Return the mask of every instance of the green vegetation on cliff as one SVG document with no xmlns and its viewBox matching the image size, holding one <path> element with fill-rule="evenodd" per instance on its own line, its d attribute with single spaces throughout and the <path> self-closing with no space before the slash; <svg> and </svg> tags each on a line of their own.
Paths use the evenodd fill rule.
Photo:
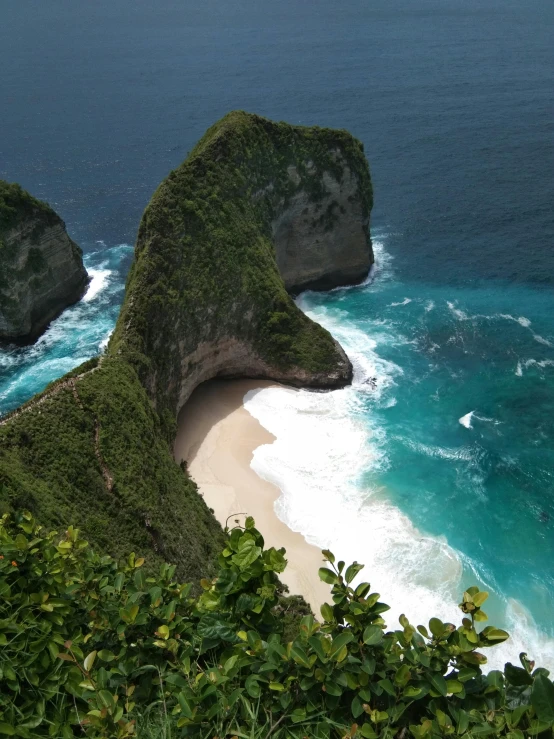
<svg viewBox="0 0 554 739">
<path fill-rule="evenodd" d="M 146 555 L 154 568 L 162 561 L 176 562 L 178 577 L 193 580 L 210 573 L 223 533 L 193 483 L 173 460 L 172 451 L 178 409 L 197 384 L 218 374 L 261 376 L 317 387 L 333 387 L 348 382 L 352 367 L 329 333 L 303 315 L 286 292 L 277 268 L 271 236 L 271 219 L 301 186 L 316 204 L 324 189 L 325 171 L 340 179 L 344 165 L 356 174 L 357 196 L 367 217 L 371 206 L 371 183 L 361 145 L 346 132 L 295 127 L 239 112 L 230 114 L 208 132 L 184 164 L 158 188 L 142 219 L 124 305 L 107 353 L 100 363 L 86 363 L 0 422 L 0 512 L 29 509 L 44 526 L 52 529 L 77 524 L 98 550 L 119 557 L 134 550 Z M 17 202 L 18 187 L 8 186 L 5 198 L 8 210 Z M 300 174 L 298 182 L 289 175 L 291 165 Z"/>
<path fill-rule="evenodd" d="M 16 183 L 9 183 L 0 179 L 0 246 L 2 243 L 2 235 L 20 221 L 27 217 L 40 213 L 41 217 L 52 224 L 59 222 L 59 217 L 51 207 L 46 203 L 35 198 Z"/>
<path fill-rule="evenodd" d="M 121 316 L 109 349 L 130 359 L 158 408 L 179 409 L 182 382 L 196 359 L 187 359 L 201 343 L 216 342 L 230 337 L 251 347 L 260 362 L 303 384 L 324 385 L 323 378 L 336 370 L 342 359 L 329 332 L 308 319 L 288 296 L 277 268 L 270 224 L 298 191 L 307 192 L 316 209 L 325 192 L 324 173 L 330 173 L 340 182 L 346 164 L 356 173 L 362 211 L 368 219 L 372 204 L 371 180 L 361 144 L 345 131 L 290 126 L 242 112 L 233 112 L 209 129 L 185 162 L 160 185 L 145 212 L 138 232 L 136 261 L 132 266 Z M 264 376 L 262 368 L 249 374 Z M 298 177 L 290 176 L 293 166 Z"/>
<path fill-rule="evenodd" d="M 178 562 L 180 577 L 194 579 L 208 572 L 222 541 L 220 528 L 198 493 L 196 486 L 172 459 L 167 431 L 162 426 L 132 368 L 118 359 L 106 357 L 98 367 L 83 373 L 73 372 L 55 383 L 0 425 L 0 505 L 6 510 L 32 509 L 44 526 L 54 529 L 67 526 L 71 520 L 81 527 L 99 550 L 121 556 L 131 551 L 150 552 L 149 560 L 156 569 L 162 561 Z"/>
<path fill-rule="evenodd" d="M 72 526 L 61 536 L 41 530 L 26 511 L 0 522 L 0 735 L 32 739 L 42 737 L 117 739 L 152 736 L 147 727 L 157 722 L 165 737 L 268 739 L 428 739 L 492 737 L 552 739 L 554 723 L 554 687 L 548 672 L 521 654 L 521 667 L 510 664 L 484 675 L 485 651 L 507 640 L 508 633 L 483 623 L 488 619 L 482 608 L 488 594 L 472 586 L 463 595 L 459 627 L 432 617 L 427 625 L 414 626 L 402 615 L 400 629 L 388 630 L 383 615 L 390 609 L 366 583 L 356 581 L 363 565 L 336 562 L 331 552 L 323 552 L 327 565 L 319 570 L 320 579 L 332 586 L 330 601 L 321 607 L 321 622 L 306 614 L 291 639 L 283 636 L 283 621 L 278 602 L 278 576 L 286 567 L 285 550 L 266 549 L 252 518 L 226 533 L 215 577 L 201 581 L 202 593 L 194 598 L 191 586 L 178 583 L 174 567 L 164 563 L 156 575 L 145 572 L 144 560 L 131 553 L 123 564 L 94 554 Z"/>
</svg>

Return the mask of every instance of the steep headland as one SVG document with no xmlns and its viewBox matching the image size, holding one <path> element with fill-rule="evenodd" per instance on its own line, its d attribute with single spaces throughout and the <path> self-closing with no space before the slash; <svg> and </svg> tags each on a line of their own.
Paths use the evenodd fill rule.
<svg viewBox="0 0 554 739">
<path fill-rule="evenodd" d="M 373 261 L 368 227 L 372 196 L 369 172 L 361 144 L 345 131 L 289 126 L 242 112 L 233 112 L 209 129 L 186 161 L 161 184 L 142 217 L 122 314 L 110 345 L 110 353 L 128 358 L 134 366 L 157 409 L 176 414 L 199 383 L 217 376 L 241 376 L 274 379 L 295 385 L 323 388 L 342 386 L 351 380 L 352 367 L 345 354 L 327 331 L 309 320 L 286 294 L 310 287 L 330 288 L 364 279 Z"/>
<path fill-rule="evenodd" d="M 99 549 L 118 555 L 133 551 L 148 552 L 152 568 L 162 559 L 178 563 L 180 577 L 194 579 L 207 570 L 221 543 L 221 529 L 185 472 L 171 458 L 178 413 L 196 386 L 212 377 L 247 377 L 274 379 L 294 385 L 324 389 L 348 384 L 353 370 L 343 350 L 325 329 L 309 320 L 288 295 L 309 285 L 330 287 L 363 279 L 373 261 L 368 227 L 372 198 L 369 172 L 361 144 L 345 131 L 291 126 L 235 111 L 210 129 L 182 165 L 158 187 L 141 221 L 123 307 L 106 355 L 71 372 L 0 423 L 0 501 L 2 508 L 31 508 L 41 523 L 54 528 L 76 523 Z"/>
<path fill-rule="evenodd" d="M 63 220 L 46 204 L 36 199 L 17 185 L 0 181 L 0 341 L 27 343 L 34 341 L 45 329 L 53 318 L 82 297 L 88 283 L 88 275 L 83 265 L 81 249 L 68 237 Z"/>
</svg>

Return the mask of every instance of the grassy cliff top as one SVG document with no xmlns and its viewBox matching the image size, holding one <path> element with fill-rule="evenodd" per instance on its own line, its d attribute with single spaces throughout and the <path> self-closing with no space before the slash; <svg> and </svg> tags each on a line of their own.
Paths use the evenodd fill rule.
<svg viewBox="0 0 554 739">
<path fill-rule="evenodd" d="M 37 199 L 25 190 L 18 183 L 9 183 L 0 179 L 0 235 L 14 227 L 22 220 L 28 217 L 40 215 L 40 217 L 53 224 L 59 221 L 59 217 L 51 207 L 46 203 Z"/>
</svg>

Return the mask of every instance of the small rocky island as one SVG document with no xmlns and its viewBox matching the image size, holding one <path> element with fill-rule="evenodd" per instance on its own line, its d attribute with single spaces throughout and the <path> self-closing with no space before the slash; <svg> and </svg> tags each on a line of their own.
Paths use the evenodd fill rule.
<svg viewBox="0 0 554 739">
<path fill-rule="evenodd" d="M 329 332 L 303 314 L 290 295 L 307 288 L 326 289 L 363 280 L 374 261 L 368 227 L 373 197 L 370 176 L 362 145 L 346 131 L 293 126 L 239 111 L 229 114 L 207 131 L 185 162 L 158 187 L 140 222 L 133 262 L 119 319 L 105 355 L 81 365 L 0 422 L 0 512 L 30 508 L 41 524 L 54 529 L 75 523 L 98 550 L 118 556 L 134 551 L 147 555 L 151 568 L 163 561 L 175 562 L 182 580 L 195 580 L 208 573 L 222 542 L 221 528 L 185 470 L 175 463 L 172 453 L 178 413 L 198 384 L 215 377 L 265 378 L 301 387 L 332 389 L 351 382 L 352 364 Z M 37 234 L 26 236 L 29 251 L 56 228 L 64 232 L 54 214 L 36 215 Z"/>
<path fill-rule="evenodd" d="M 83 264 L 81 250 L 67 234 L 64 222 L 47 204 L 34 198 L 17 184 L 11 184 L 0 180 L 0 342 L 30 343 L 37 339 L 51 321 L 70 305 L 76 302 L 84 295 L 88 282 L 88 276 Z"/>
</svg>

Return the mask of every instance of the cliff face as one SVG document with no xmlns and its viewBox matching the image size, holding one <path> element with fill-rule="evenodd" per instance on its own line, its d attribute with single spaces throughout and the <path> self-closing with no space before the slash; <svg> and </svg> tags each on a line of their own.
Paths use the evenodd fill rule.
<svg viewBox="0 0 554 739">
<path fill-rule="evenodd" d="M 367 275 L 373 259 L 369 236 L 369 205 L 360 190 L 365 186 L 365 178 L 361 178 L 357 162 L 346 161 L 341 151 L 330 152 L 335 164 L 341 168 L 341 175 L 336 179 L 336 170 L 317 173 L 313 165 L 307 164 L 314 175 L 322 178 L 322 195 L 315 202 L 308 191 L 301 189 L 293 195 L 282 211 L 271 223 L 272 236 L 275 246 L 277 266 L 288 292 L 295 294 L 307 289 L 328 290 L 338 286 L 354 284 L 363 280 Z M 293 182 L 300 184 L 301 179 L 296 167 L 292 164 L 288 169 L 288 173 Z"/>
<path fill-rule="evenodd" d="M 294 385 L 321 388 L 339 387 L 351 381 L 352 369 L 346 355 L 325 329 L 309 320 L 287 295 L 307 287 L 334 287 L 364 279 L 373 261 L 368 225 L 372 199 L 370 176 L 361 144 L 345 131 L 290 126 L 241 112 L 231 113 L 207 132 L 186 161 L 159 186 L 141 221 L 134 262 L 120 319 L 109 352 L 130 358 L 157 409 L 176 414 L 199 383 L 214 377 L 243 376 L 274 379 Z"/>
<path fill-rule="evenodd" d="M 153 568 L 162 560 L 178 563 L 179 577 L 189 580 L 206 573 L 220 545 L 220 527 L 198 495 L 193 481 L 174 463 L 172 452 L 177 414 L 197 384 L 216 376 L 266 377 L 303 387 L 336 388 L 351 381 L 352 368 L 343 350 L 327 331 L 303 314 L 288 294 L 309 285 L 327 287 L 363 279 L 373 259 L 367 226 L 372 202 L 370 176 L 361 145 L 345 131 L 294 127 L 240 112 L 230 114 L 208 131 L 187 160 L 160 185 L 143 215 L 121 315 L 105 356 L 71 372 L 5 420 L 0 420 L 0 509 L 29 507 L 43 524 L 54 528 L 73 523 L 79 525 L 96 548 L 118 556 L 134 551 L 146 554 Z"/>
<path fill-rule="evenodd" d="M 85 291 L 88 281 L 79 247 L 69 238 L 62 220 L 46 204 L 39 202 L 17 186 L 0 182 L 0 341 L 30 342 L 37 338 L 53 319 L 67 307 L 80 299 Z"/>
</svg>

